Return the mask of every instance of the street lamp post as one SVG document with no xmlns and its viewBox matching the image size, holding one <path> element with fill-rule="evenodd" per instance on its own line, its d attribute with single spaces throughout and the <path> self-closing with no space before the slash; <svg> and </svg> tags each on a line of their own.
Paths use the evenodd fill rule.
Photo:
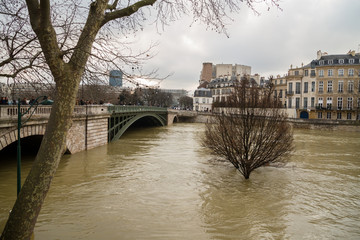
<svg viewBox="0 0 360 240">
<path fill-rule="evenodd" d="M 37 108 L 39 104 L 38 100 L 41 98 L 46 98 L 46 96 L 41 96 L 36 99 L 36 100 L 32 102 L 29 108 L 23 113 L 21 113 L 20 100 L 20 98 L 18 98 L 18 123 L 17 125 L 18 129 L 17 134 L 18 132 L 17 156 L 17 196 L 19 195 L 21 188 L 21 143 L 20 132 L 22 125 L 26 123 L 31 117 Z M 24 115 L 29 113 L 32 108 L 33 108 L 33 110 L 28 118 L 22 123 L 21 119 Z"/>
</svg>

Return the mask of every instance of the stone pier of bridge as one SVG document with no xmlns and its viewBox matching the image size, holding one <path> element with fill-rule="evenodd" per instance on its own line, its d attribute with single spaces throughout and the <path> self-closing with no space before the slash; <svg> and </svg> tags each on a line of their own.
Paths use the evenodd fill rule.
<svg viewBox="0 0 360 240">
<path fill-rule="evenodd" d="M 66 152 L 73 154 L 74 153 L 93 148 L 106 144 L 108 137 L 108 120 L 110 116 L 106 106 L 76 106 L 72 118 L 72 125 L 68 133 L 66 143 Z M 17 141 L 18 137 L 17 130 L 17 121 L 18 111 L 17 106 L 1 106 L 0 111 L 0 151 L 4 148 Z M 45 134 L 47 123 L 51 110 L 51 106 L 38 106 L 32 116 L 29 114 L 24 115 L 21 122 L 24 122 L 29 116 L 30 119 L 23 124 L 20 133 L 20 138 L 24 138 L 34 136 L 41 136 Z M 25 112 L 29 106 L 22 106 L 20 111 Z"/>
<path fill-rule="evenodd" d="M 178 111 L 161 108 L 141 106 L 115 106 L 93 105 L 87 105 L 85 106 L 76 106 L 72 118 L 72 124 L 67 136 L 66 145 L 66 152 L 71 154 L 104 145 L 111 141 L 118 139 L 124 131 L 134 123 L 141 119 L 148 118 L 152 123 L 156 123 L 160 126 L 169 125 L 178 121 Z M 32 114 L 25 114 L 22 119 L 23 124 L 20 133 L 20 138 L 26 138 L 34 136 L 44 136 L 47 124 L 51 111 L 51 106 L 39 105 Z M 17 106 L 5 106 L 3 104 L 0 108 L 0 151 L 18 140 L 17 127 L 17 123 L 18 111 Z M 25 113 L 29 107 L 25 105 L 20 108 L 21 113 Z"/>
</svg>

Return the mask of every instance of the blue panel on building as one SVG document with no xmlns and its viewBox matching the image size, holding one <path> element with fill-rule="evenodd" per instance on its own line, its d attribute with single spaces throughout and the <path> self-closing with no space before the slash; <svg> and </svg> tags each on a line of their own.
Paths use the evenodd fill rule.
<svg viewBox="0 0 360 240">
<path fill-rule="evenodd" d="M 110 78 L 109 80 L 110 86 L 117 86 L 122 87 L 123 83 L 122 82 L 123 73 L 119 70 L 113 70 L 111 71 L 110 72 Z"/>
</svg>

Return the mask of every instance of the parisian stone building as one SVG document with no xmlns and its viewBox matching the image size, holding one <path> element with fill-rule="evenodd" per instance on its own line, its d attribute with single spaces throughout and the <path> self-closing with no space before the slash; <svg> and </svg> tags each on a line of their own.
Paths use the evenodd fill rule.
<svg viewBox="0 0 360 240">
<path fill-rule="evenodd" d="M 274 79 L 275 89 L 274 97 L 280 98 L 286 108 L 295 110 L 295 118 L 323 119 L 338 120 L 355 120 L 360 118 L 359 112 L 360 108 L 360 53 L 355 53 L 355 51 L 350 51 L 345 54 L 328 54 L 325 52 L 318 51 L 316 59 L 312 60 L 309 64 L 294 68 L 291 66 L 286 77 L 278 77 Z M 284 97 L 284 83 L 286 83 L 286 91 Z"/>
</svg>

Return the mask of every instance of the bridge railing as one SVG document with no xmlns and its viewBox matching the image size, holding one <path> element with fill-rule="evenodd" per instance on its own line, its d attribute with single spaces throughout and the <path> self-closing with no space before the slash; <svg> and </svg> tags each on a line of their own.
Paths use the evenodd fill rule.
<svg viewBox="0 0 360 240">
<path fill-rule="evenodd" d="M 74 116 L 85 115 L 94 115 L 109 114 L 107 107 L 108 106 L 102 105 L 86 105 L 80 106 L 76 105 L 74 109 Z M 1 105 L 0 108 L 0 119 L 17 119 L 18 113 L 18 109 L 17 105 Z M 52 106 L 38 105 L 34 113 L 31 115 L 34 117 L 42 117 L 47 118 L 49 117 L 51 112 Z M 22 105 L 20 108 L 20 112 L 25 113 L 29 107 L 31 105 Z M 29 114 L 33 112 L 31 111 L 30 110 Z"/>
<path fill-rule="evenodd" d="M 12 105 L 6 106 L 0 106 L 0 119 L 10 119 L 17 118 L 18 114 L 18 109 L 17 105 Z M 50 115 L 51 111 L 51 106 L 38 106 L 35 110 L 33 116 L 42 116 L 47 117 Z M 25 113 L 28 110 L 29 106 L 30 105 L 24 105 L 20 107 L 20 111 L 21 113 Z M 29 114 L 33 111 L 31 111 L 27 114 Z"/>
<path fill-rule="evenodd" d="M 118 113 L 141 112 L 165 112 L 163 113 L 167 112 L 167 108 L 156 107 L 144 106 L 124 106 L 116 105 L 114 106 L 109 106 L 108 109 L 109 113 Z"/>
<path fill-rule="evenodd" d="M 167 108 L 154 107 L 144 106 L 123 106 L 117 105 L 113 106 L 99 105 L 83 105 L 81 106 L 77 105 L 74 109 L 74 116 L 85 115 L 95 115 L 116 113 L 143 112 L 160 112 L 167 113 Z M 0 105 L 0 119 L 16 119 L 18 114 L 18 110 L 17 105 Z M 51 112 L 52 106 L 39 105 L 36 109 L 32 116 L 37 117 L 49 117 Z M 22 105 L 20 108 L 21 113 L 26 112 L 30 105 Z"/>
</svg>

